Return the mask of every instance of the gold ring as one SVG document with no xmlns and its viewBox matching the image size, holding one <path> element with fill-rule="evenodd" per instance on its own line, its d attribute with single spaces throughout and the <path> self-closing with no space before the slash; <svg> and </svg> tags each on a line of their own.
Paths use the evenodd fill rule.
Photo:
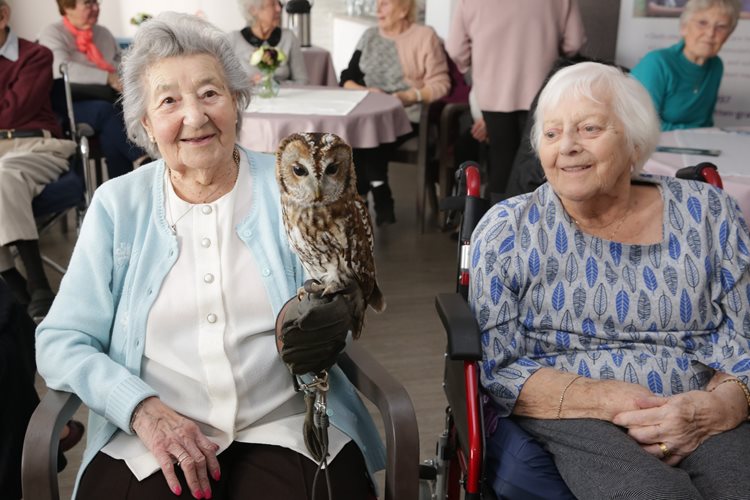
<svg viewBox="0 0 750 500">
<path fill-rule="evenodd" d="M 179 457 L 177 457 L 177 465 L 180 466 L 183 461 L 190 456 L 188 452 L 184 451 L 185 452 L 181 453 Z"/>
<path fill-rule="evenodd" d="M 664 442 L 659 442 L 658 445 L 663 454 L 663 458 L 668 458 L 671 454 L 671 452 Z"/>
</svg>

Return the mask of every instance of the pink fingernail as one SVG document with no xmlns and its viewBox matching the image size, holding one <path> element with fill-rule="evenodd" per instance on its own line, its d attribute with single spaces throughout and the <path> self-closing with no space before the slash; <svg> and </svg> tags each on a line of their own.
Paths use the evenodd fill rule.
<svg viewBox="0 0 750 500">
<path fill-rule="evenodd" d="M 180 496 L 182 494 L 182 490 L 180 486 L 178 485 L 179 486 L 175 486 L 172 491 L 176 496 Z"/>
<path fill-rule="evenodd" d="M 203 499 L 203 492 L 200 490 L 196 490 L 193 494 L 194 498 L 201 500 Z"/>
<path fill-rule="evenodd" d="M 204 498 L 207 499 L 207 500 L 212 498 L 212 494 L 210 489 L 206 489 L 204 492 Z"/>
<path fill-rule="evenodd" d="M 219 481 L 221 477 L 221 474 L 219 470 L 217 470 L 213 472 L 213 477 L 215 481 Z"/>
</svg>

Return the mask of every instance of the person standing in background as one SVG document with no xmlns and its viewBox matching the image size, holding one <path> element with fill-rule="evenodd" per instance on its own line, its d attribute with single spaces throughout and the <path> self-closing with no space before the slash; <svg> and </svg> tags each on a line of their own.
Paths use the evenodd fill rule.
<svg viewBox="0 0 750 500">
<path fill-rule="evenodd" d="M 585 42 L 584 28 L 577 0 L 527 0 L 523 2 L 508 0 L 459 0 L 454 12 L 451 29 L 446 44 L 446 50 L 461 72 L 466 73 L 471 67 L 477 100 L 485 121 L 490 144 L 488 197 L 498 197 L 504 193 L 531 103 L 559 55 L 574 55 Z"/>
</svg>

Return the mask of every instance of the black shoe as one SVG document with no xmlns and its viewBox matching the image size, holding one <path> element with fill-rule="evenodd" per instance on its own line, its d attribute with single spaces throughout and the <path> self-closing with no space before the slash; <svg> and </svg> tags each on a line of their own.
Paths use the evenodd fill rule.
<svg viewBox="0 0 750 500">
<path fill-rule="evenodd" d="M 27 307 L 27 311 L 29 315 L 35 322 L 39 323 L 47 314 L 54 300 L 55 296 L 51 290 L 42 288 L 30 292 L 31 299 Z"/>
<path fill-rule="evenodd" d="M 394 224 L 396 221 L 395 214 L 392 207 L 388 209 L 382 209 L 376 213 L 376 225 L 381 226 L 384 224 Z"/>
<path fill-rule="evenodd" d="M 392 224 L 396 222 L 394 207 L 394 201 L 392 197 L 390 188 L 387 184 L 383 184 L 372 189 L 372 192 L 376 217 L 376 225 L 380 226 L 384 224 Z"/>
</svg>

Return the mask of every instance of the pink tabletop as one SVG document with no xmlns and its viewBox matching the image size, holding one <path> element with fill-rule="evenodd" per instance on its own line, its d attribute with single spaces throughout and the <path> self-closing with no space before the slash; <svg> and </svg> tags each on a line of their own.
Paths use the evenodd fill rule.
<svg viewBox="0 0 750 500">
<path fill-rule="evenodd" d="M 339 85 L 333 66 L 330 52 L 320 47 L 312 46 L 302 48 L 302 52 L 306 67 L 308 76 L 308 83 L 311 85 L 331 86 L 335 87 Z"/>
<path fill-rule="evenodd" d="M 658 152 L 653 154 L 644 167 L 645 172 L 659 175 L 674 176 L 677 170 L 686 166 L 696 165 L 701 162 L 710 162 L 717 166 L 722 179 L 725 191 L 736 199 L 746 220 L 750 220 L 750 152 L 750 130 L 723 131 L 717 128 L 663 132 L 659 145 L 666 146 L 686 147 L 704 149 L 719 149 L 722 153 L 718 156 L 705 156 Z"/>
<path fill-rule="evenodd" d="M 347 115 L 323 115 L 244 112 L 242 129 L 239 134 L 240 144 L 252 150 L 262 152 L 275 152 L 278 144 L 283 138 L 293 133 L 312 132 L 329 132 L 338 135 L 354 148 L 373 148 L 385 143 L 394 142 L 397 137 L 410 132 L 412 128 L 403 107 L 398 99 L 390 95 L 370 92 Z"/>
</svg>

